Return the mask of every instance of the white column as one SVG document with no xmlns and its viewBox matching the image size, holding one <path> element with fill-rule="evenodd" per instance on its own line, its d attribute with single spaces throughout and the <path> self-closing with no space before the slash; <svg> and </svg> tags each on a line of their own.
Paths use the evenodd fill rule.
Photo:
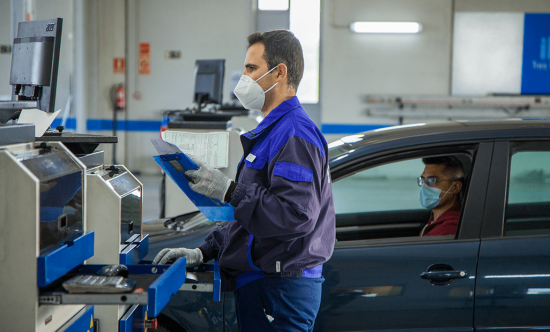
<svg viewBox="0 0 550 332">
<path fill-rule="evenodd" d="M 12 40 L 16 37 L 17 33 L 18 23 L 22 21 L 25 21 L 24 16 L 24 8 L 23 1 L 19 0 L 11 0 L 11 32 Z"/>
<path fill-rule="evenodd" d="M 74 0 L 74 31 L 75 35 L 74 42 L 74 62 L 75 66 L 74 71 L 74 104 L 76 123 L 76 133 L 85 133 L 86 129 L 86 124 L 85 107 L 86 103 L 85 74 L 85 33 L 86 21 L 84 11 L 84 0 Z"/>
</svg>

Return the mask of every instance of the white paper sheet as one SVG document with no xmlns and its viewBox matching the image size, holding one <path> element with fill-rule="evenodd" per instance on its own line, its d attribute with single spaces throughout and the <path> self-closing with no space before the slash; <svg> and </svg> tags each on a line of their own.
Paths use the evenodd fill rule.
<svg viewBox="0 0 550 332">
<path fill-rule="evenodd" d="M 223 168 L 228 166 L 228 162 L 229 132 L 223 132 L 198 133 L 179 131 L 172 131 L 164 131 L 161 135 L 164 140 L 175 145 L 184 153 L 191 156 L 212 167 L 217 168 Z"/>
<path fill-rule="evenodd" d="M 53 113 L 45 112 L 41 110 L 37 109 L 25 109 L 22 110 L 17 123 L 34 124 L 35 126 L 35 137 L 41 137 L 49 127 L 61 110 L 59 110 Z"/>
</svg>

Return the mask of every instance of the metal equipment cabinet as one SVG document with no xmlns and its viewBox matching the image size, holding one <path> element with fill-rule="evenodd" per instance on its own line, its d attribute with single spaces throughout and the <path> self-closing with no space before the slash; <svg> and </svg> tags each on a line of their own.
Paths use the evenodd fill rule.
<svg viewBox="0 0 550 332">
<path fill-rule="evenodd" d="M 39 306 L 39 288 L 47 285 L 77 266 L 93 255 L 93 233 L 86 233 L 85 214 L 80 211 L 82 218 L 73 224 L 71 220 L 72 216 L 58 209 L 62 203 L 48 205 L 48 198 L 64 196 L 68 200 L 71 193 L 77 198 L 72 209 L 78 214 L 78 208 L 85 209 L 85 191 L 80 189 L 85 186 L 85 166 L 60 143 L 51 143 L 44 145 L 33 143 L 0 146 L 0 224 L 0 261 L 4 267 L 0 271 L 0 292 L 5 300 L 0 303 L 0 319 L 3 331 L 57 331 L 85 307 L 81 305 L 59 306 Z M 69 229 L 73 232 L 67 238 L 51 236 L 46 239 L 46 226 L 52 226 L 49 233 Z M 58 214 L 54 222 L 47 222 L 44 215 L 54 218 Z M 50 190 L 60 190 L 48 197 Z M 72 182 L 75 186 L 68 189 Z M 53 249 L 48 247 L 57 244 Z"/>
</svg>

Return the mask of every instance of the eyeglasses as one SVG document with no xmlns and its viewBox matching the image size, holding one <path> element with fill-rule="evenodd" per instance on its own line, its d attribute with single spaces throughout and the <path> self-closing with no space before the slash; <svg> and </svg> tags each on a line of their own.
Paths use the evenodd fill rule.
<svg viewBox="0 0 550 332">
<path fill-rule="evenodd" d="M 462 179 L 460 178 L 448 179 L 430 178 L 425 178 L 421 176 L 417 179 L 418 181 L 418 186 L 422 186 L 425 183 L 427 183 L 428 187 L 435 187 L 438 180 L 439 181 L 454 181 Z"/>
</svg>

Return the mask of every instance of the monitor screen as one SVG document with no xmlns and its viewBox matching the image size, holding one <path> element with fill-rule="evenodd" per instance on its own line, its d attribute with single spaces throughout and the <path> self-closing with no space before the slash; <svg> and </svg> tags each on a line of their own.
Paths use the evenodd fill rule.
<svg viewBox="0 0 550 332">
<path fill-rule="evenodd" d="M 12 100 L 23 101 L 36 101 L 39 109 L 46 112 L 54 112 L 60 48 L 62 25 L 62 18 L 44 20 L 19 22 L 17 36 L 14 40 L 10 78 L 10 83 L 13 87 L 12 94 Z"/>
<path fill-rule="evenodd" d="M 209 74 L 198 74 L 195 81 L 195 93 L 199 93 L 210 94 L 214 91 L 215 87 L 215 74 L 211 74 L 207 73 Z"/>
<path fill-rule="evenodd" d="M 194 102 L 200 105 L 205 103 L 222 104 L 223 88 L 225 65 L 225 59 L 216 59 L 212 60 L 196 60 L 194 75 Z"/>
</svg>

